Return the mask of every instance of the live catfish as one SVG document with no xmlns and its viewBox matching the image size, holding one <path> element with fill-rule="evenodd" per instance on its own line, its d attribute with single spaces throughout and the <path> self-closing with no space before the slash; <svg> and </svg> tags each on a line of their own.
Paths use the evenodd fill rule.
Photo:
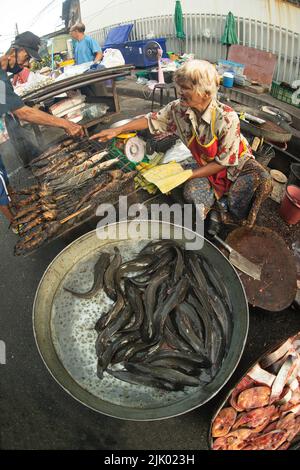
<svg viewBox="0 0 300 470">
<path fill-rule="evenodd" d="M 95 327 L 99 337 L 96 342 L 96 352 L 98 359 L 97 373 L 100 380 L 106 372 L 124 382 L 158 388 L 168 391 L 179 391 L 187 387 L 204 387 L 213 380 L 220 369 L 230 347 L 232 332 L 232 318 L 231 305 L 226 292 L 226 286 L 220 286 L 224 281 L 207 275 L 208 263 L 198 254 L 188 252 L 177 242 L 170 240 L 161 240 L 148 243 L 136 258 L 123 263 L 118 247 L 110 261 L 108 253 L 102 253 L 95 267 L 94 287 L 84 297 L 96 294 L 101 288 L 114 303 L 110 311 L 100 317 Z M 70 294 L 78 296 L 73 290 L 68 288 Z"/>
</svg>

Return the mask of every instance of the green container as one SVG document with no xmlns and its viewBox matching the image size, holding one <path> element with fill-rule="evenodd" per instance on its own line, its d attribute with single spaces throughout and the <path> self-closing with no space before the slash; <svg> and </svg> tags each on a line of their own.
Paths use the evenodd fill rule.
<svg viewBox="0 0 300 470">
<path fill-rule="evenodd" d="M 114 138 L 109 149 L 109 155 L 112 159 L 114 158 L 118 158 L 120 162 L 117 166 L 126 172 L 128 172 L 136 170 L 136 165 L 137 167 L 140 163 L 135 164 L 135 163 L 129 161 L 122 151 L 118 149 L 115 145 L 116 140 Z M 149 161 L 148 157 L 146 155 L 142 162 L 148 163 Z"/>
<path fill-rule="evenodd" d="M 137 71 L 135 74 L 137 78 L 145 78 L 149 79 L 149 72 L 145 70 L 141 70 L 143 71 Z"/>
<path fill-rule="evenodd" d="M 282 86 L 280 82 L 273 81 L 272 84 L 271 91 L 271 95 L 275 98 L 281 101 L 294 106 L 300 109 L 300 105 L 297 106 L 292 103 L 292 99 L 293 91 L 290 90 Z"/>
</svg>

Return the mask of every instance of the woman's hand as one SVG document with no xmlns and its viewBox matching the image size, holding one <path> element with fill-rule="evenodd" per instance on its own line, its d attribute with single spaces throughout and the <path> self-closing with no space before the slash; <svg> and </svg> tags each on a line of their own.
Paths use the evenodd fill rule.
<svg viewBox="0 0 300 470">
<path fill-rule="evenodd" d="M 106 129 L 95 135 L 91 137 L 91 140 L 97 140 L 100 142 L 106 142 L 116 137 L 121 133 L 120 129 Z"/>
</svg>

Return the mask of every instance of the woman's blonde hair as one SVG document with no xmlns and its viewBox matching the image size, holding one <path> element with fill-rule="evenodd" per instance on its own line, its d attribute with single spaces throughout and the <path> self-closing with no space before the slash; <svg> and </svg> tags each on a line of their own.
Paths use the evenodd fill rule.
<svg viewBox="0 0 300 470">
<path fill-rule="evenodd" d="M 190 88 L 200 96 L 216 97 L 217 93 L 220 83 L 220 78 L 214 66 L 208 62 L 203 60 L 192 60 L 187 62 L 179 69 L 175 73 L 175 81 L 178 86 L 186 88 Z"/>
</svg>

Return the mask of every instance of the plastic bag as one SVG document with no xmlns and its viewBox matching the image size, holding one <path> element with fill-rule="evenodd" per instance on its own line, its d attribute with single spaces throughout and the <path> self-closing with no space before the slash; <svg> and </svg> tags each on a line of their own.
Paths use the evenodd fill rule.
<svg viewBox="0 0 300 470">
<path fill-rule="evenodd" d="M 167 151 L 162 161 L 163 165 L 164 164 L 171 162 L 181 162 L 188 159 L 188 158 L 192 157 L 192 155 L 190 151 L 181 141 L 177 141 L 177 142 L 171 149 Z"/>
<path fill-rule="evenodd" d="M 54 79 L 48 76 L 45 76 L 41 74 L 31 72 L 28 81 L 24 84 L 16 86 L 14 90 L 17 95 L 22 96 L 28 93 L 33 92 L 50 84 L 54 83 Z"/>
<path fill-rule="evenodd" d="M 66 78 L 70 78 L 74 76 L 80 75 L 89 70 L 91 66 L 94 63 L 91 61 L 79 65 L 75 65 L 65 66 L 63 69 L 63 73 L 56 78 L 56 81 L 60 81 L 66 79 Z"/>
<path fill-rule="evenodd" d="M 140 85 L 146 85 L 148 83 L 148 79 L 144 77 L 140 77 L 138 78 L 136 83 Z"/>
<path fill-rule="evenodd" d="M 103 59 L 101 63 L 103 65 L 107 68 L 111 68 L 112 67 L 125 65 L 125 60 L 121 52 L 117 49 L 112 49 L 110 48 L 105 50 Z"/>
<path fill-rule="evenodd" d="M 97 103 L 99 104 L 93 104 L 85 108 L 83 112 L 83 118 L 88 119 L 92 120 L 97 119 L 105 115 L 109 109 L 108 105 L 101 103 Z"/>
</svg>

